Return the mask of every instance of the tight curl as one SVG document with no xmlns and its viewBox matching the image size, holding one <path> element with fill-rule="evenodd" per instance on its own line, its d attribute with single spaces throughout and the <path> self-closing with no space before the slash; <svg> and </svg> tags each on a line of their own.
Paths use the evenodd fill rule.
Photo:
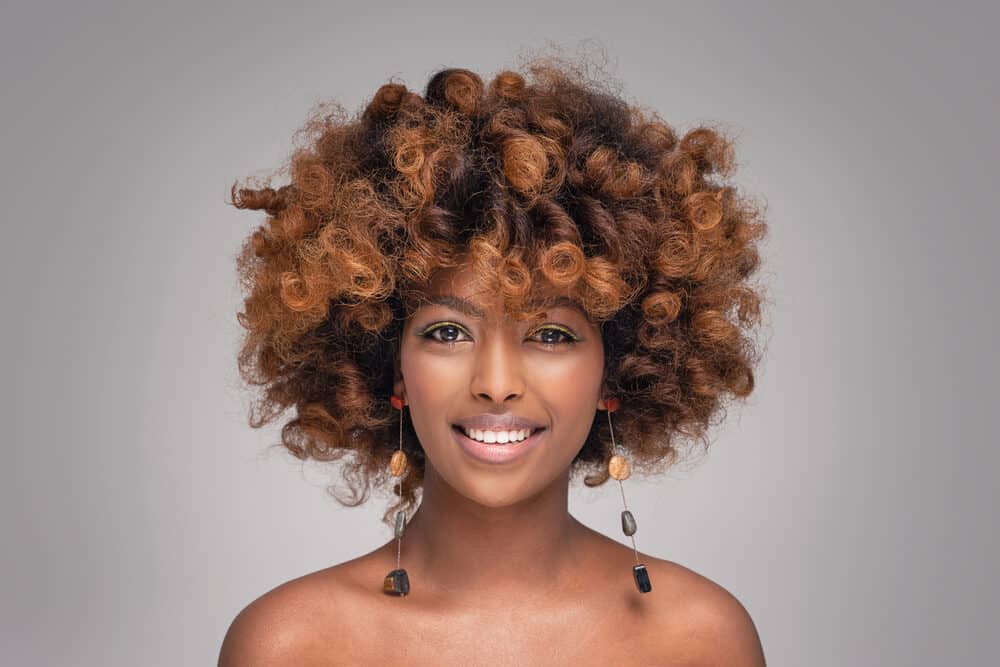
<svg viewBox="0 0 1000 667">
<path fill-rule="evenodd" d="M 483 288 L 502 295 L 508 311 L 529 318 L 543 284 L 569 290 L 601 327 L 604 344 L 606 395 L 619 398 L 614 437 L 638 472 L 662 471 L 677 460 L 681 442 L 708 444 L 706 433 L 728 397 L 746 398 L 754 388 L 754 369 L 762 354 L 752 335 L 760 320 L 763 291 L 748 282 L 760 265 L 758 242 L 768 233 L 761 207 L 725 182 L 734 167 L 733 141 L 717 130 L 701 125 L 680 136 L 654 112 L 629 105 L 571 63 L 549 57 L 529 61 L 523 74 L 504 70 L 486 85 L 477 74 L 461 68 L 434 73 L 422 96 L 393 81 L 380 87 L 362 111 L 349 118 L 339 106 L 314 110 L 288 163 L 289 184 L 274 189 L 267 183 L 233 184 L 230 203 L 239 208 L 266 211 L 267 219 L 246 240 L 236 260 L 246 300 L 237 320 L 247 331 L 237 360 L 243 381 L 260 389 L 250 413 L 250 426 L 260 428 L 294 406 L 296 414 L 282 426 L 280 444 L 300 460 L 339 461 L 348 492 L 329 491 L 345 506 L 363 503 L 373 488 L 392 483 L 397 499 L 382 517 L 387 523 L 397 509 L 413 510 L 423 481 L 426 459 L 411 422 L 405 419 L 402 445 L 412 465 L 400 482 L 388 475 L 388 462 L 399 441 L 399 415 L 390 403 L 402 327 L 437 270 L 472 261 Z M 572 466 L 590 487 L 605 483 L 612 442 L 607 419 L 596 419 Z"/>
</svg>

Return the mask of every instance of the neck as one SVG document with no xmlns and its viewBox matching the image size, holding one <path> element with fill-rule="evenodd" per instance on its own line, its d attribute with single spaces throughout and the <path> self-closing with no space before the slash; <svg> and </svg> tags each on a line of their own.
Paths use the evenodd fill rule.
<svg viewBox="0 0 1000 667">
<path fill-rule="evenodd" d="M 403 561 L 411 572 L 411 579 L 444 594 L 487 594 L 494 597 L 538 593 L 563 585 L 572 574 L 574 547 L 587 529 L 568 512 L 569 471 L 535 496 L 505 507 L 487 507 L 468 499 L 455 491 L 428 465 L 425 472 L 421 504 L 408 523 L 403 540 Z"/>
</svg>

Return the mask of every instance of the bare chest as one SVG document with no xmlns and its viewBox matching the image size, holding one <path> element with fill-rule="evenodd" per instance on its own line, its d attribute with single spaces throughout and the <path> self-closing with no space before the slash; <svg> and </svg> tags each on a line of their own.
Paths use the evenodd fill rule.
<svg viewBox="0 0 1000 667">
<path fill-rule="evenodd" d="M 389 617 L 383 616 L 363 633 L 351 633 L 355 638 L 350 647 L 351 656 L 344 664 L 391 664 L 430 665 L 453 664 L 482 665 L 523 665 L 536 664 L 555 665 L 622 664 L 664 664 L 656 637 L 649 632 L 640 615 L 626 609 L 594 608 L 562 608 L 544 612 L 513 606 L 502 611 L 442 615 L 405 609 Z"/>
</svg>

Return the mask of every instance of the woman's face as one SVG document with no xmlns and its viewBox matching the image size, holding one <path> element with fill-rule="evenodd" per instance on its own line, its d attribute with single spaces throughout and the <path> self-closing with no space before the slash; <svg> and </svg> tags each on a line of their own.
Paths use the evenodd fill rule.
<svg viewBox="0 0 1000 667">
<path fill-rule="evenodd" d="M 467 266 L 438 272 L 430 286 L 428 303 L 423 303 L 404 324 L 395 393 L 404 399 L 429 466 L 458 493 L 484 506 L 506 507 L 540 492 L 564 474 L 583 444 L 599 409 L 605 409 L 602 389 L 604 356 L 600 329 L 571 305 L 547 305 L 547 318 L 532 322 L 504 318 L 500 295 L 472 293 Z M 454 426 L 489 417 L 522 419 L 543 428 L 521 444 L 515 442 L 479 444 Z M 566 297 L 562 293 L 548 291 L 545 297 Z M 490 431 L 507 430 L 493 426 Z"/>
</svg>

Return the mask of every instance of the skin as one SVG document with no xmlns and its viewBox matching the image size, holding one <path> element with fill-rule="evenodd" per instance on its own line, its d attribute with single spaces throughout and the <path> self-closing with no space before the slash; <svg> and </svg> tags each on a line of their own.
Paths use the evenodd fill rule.
<svg viewBox="0 0 1000 667">
<path fill-rule="evenodd" d="M 653 591 L 640 595 L 632 578 L 633 550 L 581 524 L 568 511 L 569 466 L 584 441 L 594 418 L 607 419 L 603 388 L 603 350 L 600 328 L 568 306 L 549 308 L 546 319 L 530 323 L 505 318 L 498 298 L 470 292 L 467 266 L 439 273 L 430 286 L 430 295 L 459 297 L 482 310 L 482 319 L 441 304 L 423 305 L 405 322 L 394 390 L 403 399 L 427 458 L 422 503 L 409 521 L 403 540 L 401 564 L 409 574 L 412 592 L 402 599 L 381 593 L 382 577 L 396 566 L 396 540 L 355 559 L 287 582 L 258 598 L 235 618 L 223 642 L 219 665 L 459 664 L 518 665 L 608 664 L 761 666 L 765 662 L 756 629 L 743 606 L 722 587 L 683 566 L 639 552 L 650 574 Z M 500 465 L 479 462 L 460 449 L 450 425 L 462 417 L 509 410 L 547 427 L 539 446 L 517 461 Z"/>
</svg>

